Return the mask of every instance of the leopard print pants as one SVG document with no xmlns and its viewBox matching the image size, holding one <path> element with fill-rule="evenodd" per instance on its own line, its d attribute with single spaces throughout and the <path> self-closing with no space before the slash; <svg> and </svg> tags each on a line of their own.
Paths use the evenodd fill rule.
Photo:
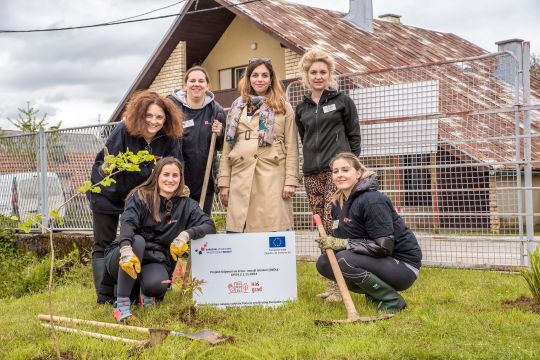
<svg viewBox="0 0 540 360">
<path fill-rule="evenodd" d="M 312 175 L 308 175 L 304 176 L 304 183 L 310 208 L 313 214 L 319 214 L 323 222 L 326 233 L 330 236 L 333 234 L 332 227 L 332 216 L 331 212 L 332 204 L 332 197 L 336 190 L 336 188 L 332 180 L 332 176 L 331 172 L 325 172 Z"/>
</svg>

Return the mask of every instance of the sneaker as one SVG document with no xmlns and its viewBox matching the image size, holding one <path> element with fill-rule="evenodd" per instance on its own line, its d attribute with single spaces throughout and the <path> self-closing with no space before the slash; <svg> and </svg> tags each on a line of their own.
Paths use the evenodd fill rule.
<svg viewBox="0 0 540 360">
<path fill-rule="evenodd" d="M 139 301 L 141 306 L 145 308 L 151 307 L 155 307 L 157 305 L 155 297 L 149 297 L 145 295 L 141 292 L 140 294 Z"/>
<path fill-rule="evenodd" d="M 131 310 L 130 312 L 131 303 L 130 299 L 127 297 L 118 297 L 115 303 L 115 308 L 113 314 L 113 315 L 118 322 L 125 322 L 129 321 L 136 320 L 136 317 L 132 315 Z"/>
</svg>

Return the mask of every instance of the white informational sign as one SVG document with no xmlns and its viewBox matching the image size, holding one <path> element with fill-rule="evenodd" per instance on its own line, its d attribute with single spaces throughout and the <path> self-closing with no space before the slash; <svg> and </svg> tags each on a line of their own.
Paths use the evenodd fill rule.
<svg viewBox="0 0 540 360">
<path fill-rule="evenodd" d="M 295 232 L 286 232 L 219 234 L 208 235 L 201 239 L 193 240 L 191 244 L 192 272 L 192 277 L 206 281 L 201 287 L 202 293 L 197 292 L 194 296 L 197 305 L 213 305 L 218 307 L 235 306 L 278 306 L 287 301 L 296 300 L 297 294 L 295 241 Z"/>
</svg>

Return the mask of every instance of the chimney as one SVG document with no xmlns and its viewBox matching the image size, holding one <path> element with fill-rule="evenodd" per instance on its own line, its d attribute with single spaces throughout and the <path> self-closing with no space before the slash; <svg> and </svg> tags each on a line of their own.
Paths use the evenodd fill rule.
<svg viewBox="0 0 540 360">
<path fill-rule="evenodd" d="M 349 11 L 344 19 L 348 21 L 358 28 L 363 31 L 369 32 L 373 32 L 373 13 L 372 0 L 349 0 Z"/>
<path fill-rule="evenodd" d="M 394 14 L 388 13 L 389 14 L 385 14 L 378 16 L 381 20 L 388 21 L 388 22 L 400 24 L 401 23 L 400 21 L 401 15 Z"/>
<path fill-rule="evenodd" d="M 515 77 L 515 71 L 522 70 L 523 56 L 523 40 L 519 39 L 510 39 L 506 40 L 499 41 L 495 43 L 498 47 L 498 52 L 508 51 L 513 53 L 517 59 L 517 61 L 519 68 L 515 69 L 515 62 L 511 59 L 507 57 L 497 58 L 497 64 L 496 69 L 494 75 L 499 78 L 507 82 L 512 85 L 514 85 Z M 522 86 L 522 80 L 520 76 L 518 80 L 520 86 Z"/>
</svg>

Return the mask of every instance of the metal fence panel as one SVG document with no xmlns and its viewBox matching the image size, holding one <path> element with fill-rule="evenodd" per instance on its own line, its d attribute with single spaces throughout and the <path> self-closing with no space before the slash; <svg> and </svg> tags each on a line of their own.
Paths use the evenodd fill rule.
<svg viewBox="0 0 540 360">
<path fill-rule="evenodd" d="M 526 251 L 534 239 L 524 236 L 527 214 L 534 226 L 540 223 L 540 175 L 540 105 L 523 107 L 524 92 L 519 81 L 520 72 L 515 58 L 510 53 L 498 53 L 480 57 L 427 65 L 405 67 L 339 76 L 339 88 L 353 99 L 359 112 L 362 140 L 361 161 L 380 175 L 381 190 L 391 198 L 397 210 L 417 235 L 424 253 L 424 263 L 457 266 L 500 265 L 522 265 L 526 263 Z M 20 209 L 29 214 L 38 212 L 44 200 L 40 196 L 39 180 L 25 181 L 24 176 L 47 181 L 47 198 L 52 207 L 59 203 L 57 178 L 64 201 L 74 196 L 63 209 L 65 224 L 55 228 L 66 230 L 92 230 L 91 213 L 85 196 L 76 190 L 88 179 L 97 152 L 101 150 L 114 124 L 107 124 L 45 132 L 47 165 L 44 173 L 40 158 L 37 134 L 0 137 L 0 208 L 3 215 L 9 215 Z M 313 241 L 316 236 L 305 190 L 301 185 L 294 198 L 294 229 L 297 235 L 297 254 L 301 257 L 316 258 L 320 253 Z M 301 101 L 306 91 L 298 80 L 287 87 L 287 94 L 293 108 Z M 218 227 L 223 229 L 227 212 L 215 197 L 213 214 Z M 529 104 L 540 104 L 540 94 L 532 92 Z M 532 176 L 523 171 L 528 164 L 532 168 Z M 14 181 L 14 174 L 22 174 L 20 180 Z M 526 127 L 526 115 L 530 121 L 530 131 Z M 25 200 L 29 205 L 21 206 Z"/>
<path fill-rule="evenodd" d="M 361 161 L 380 175 L 381 190 L 391 198 L 398 212 L 417 235 L 424 253 L 424 263 L 462 266 L 495 265 L 524 265 L 527 246 L 524 231 L 525 204 L 538 196 L 537 177 L 533 175 L 532 197 L 525 199 L 524 174 L 526 143 L 529 139 L 533 170 L 539 170 L 540 148 L 539 134 L 540 118 L 537 112 L 531 112 L 531 132 L 528 136 L 524 130 L 524 112 L 519 106 L 524 92 L 518 85 L 519 65 L 510 53 L 499 53 L 480 57 L 427 65 L 405 67 L 339 76 L 339 89 L 348 94 L 356 104 L 360 120 L 362 140 Z M 300 238 L 299 253 L 316 257 L 319 251 L 311 244 L 315 233 L 305 233 Z M 299 80 L 288 87 L 287 94 L 293 107 L 301 101 L 306 91 Z M 533 213 L 534 223 L 538 223 L 540 218 Z"/>
</svg>

